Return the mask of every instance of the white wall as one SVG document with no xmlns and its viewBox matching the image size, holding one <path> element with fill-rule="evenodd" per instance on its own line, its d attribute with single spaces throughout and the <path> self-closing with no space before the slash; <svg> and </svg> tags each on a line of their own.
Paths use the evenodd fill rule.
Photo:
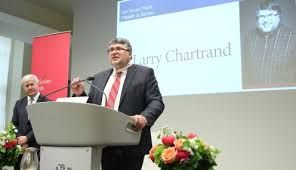
<svg viewBox="0 0 296 170">
<path fill-rule="evenodd" d="M 61 31 L 65 31 L 72 27 L 72 19 L 70 15 L 68 14 L 63 13 L 58 10 L 52 9 L 50 5 L 46 5 L 46 1 L 32 0 L 1 0 L 0 11 L 9 14 L 13 16 L 17 16 L 25 20 L 29 20 L 29 21 L 53 28 Z"/>
<path fill-rule="evenodd" d="M 0 131 L 4 129 L 5 120 L 6 116 L 6 101 L 7 83 L 9 66 L 9 60 L 11 48 L 11 39 L 10 39 L 6 37 L 0 36 L 0 56 L 1 60 L 0 65 L 0 102 Z"/>
<path fill-rule="evenodd" d="M 25 20 L 2 12 L 0 12 L 0 34 L 13 39 L 22 41 L 27 43 L 31 43 L 32 41 L 32 37 L 51 33 L 58 32 L 57 30 L 53 29 L 34 23 Z"/>
<path fill-rule="evenodd" d="M 107 45 L 110 40 L 116 36 L 116 0 L 85 0 L 87 1 L 74 0 L 73 3 L 74 16 L 73 21 L 73 30 L 72 49 L 71 72 L 72 77 L 78 76 L 82 77 L 87 77 L 92 75 L 97 72 L 105 69 L 109 67 L 109 65 L 106 54 Z"/>
<path fill-rule="evenodd" d="M 192 131 L 196 132 L 209 143 L 216 146 L 223 151 L 218 158 L 218 170 L 247 170 L 254 169 L 266 170 L 295 169 L 294 161 L 296 153 L 296 149 L 294 145 L 296 138 L 295 132 L 296 128 L 296 116 L 295 111 L 296 91 L 271 91 L 265 92 L 228 93 L 220 94 L 164 97 L 166 107 L 164 112 L 152 129 L 154 131 L 165 125 L 187 132 Z M 74 18 L 71 74 L 72 78 L 77 76 L 86 77 L 92 75 L 101 70 L 108 68 L 108 61 L 105 51 L 108 43 L 116 34 L 116 0 L 88 0 L 82 1 L 78 0 L 74 0 Z M 143 169 L 148 170 L 152 170 L 150 161 L 144 165 Z"/>
</svg>

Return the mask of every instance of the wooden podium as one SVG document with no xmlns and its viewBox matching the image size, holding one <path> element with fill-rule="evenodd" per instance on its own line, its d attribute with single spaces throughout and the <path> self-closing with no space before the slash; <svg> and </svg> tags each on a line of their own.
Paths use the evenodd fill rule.
<svg viewBox="0 0 296 170">
<path fill-rule="evenodd" d="M 122 145 L 135 145 L 139 143 L 141 134 L 141 131 L 135 131 L 133 128 L 133 119 L 122 113 L 108 108 L 93 104 L 58 102 L 44 102 L 27 106 L 27 110 L 33 129 L 36 140 L 41 146 L 40 170 L 57 170 L 61 169 L 68 170 L 100 170 L 101 154 L 103 146 Z"/>
</svg>

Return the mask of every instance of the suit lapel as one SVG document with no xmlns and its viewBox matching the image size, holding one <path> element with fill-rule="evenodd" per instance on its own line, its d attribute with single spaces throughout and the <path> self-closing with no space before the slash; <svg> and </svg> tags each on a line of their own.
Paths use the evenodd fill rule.
<svg viewBox="0 0 296 170">
<path fill-rule="evenodd" d="M 27 96 L 25 96 L 22 103 L 22 108 L 26 108 L 27 104 L 28 106 L 28 101 Z"/>
<path fill-rule="evenodd" d="M 25 96 L 23 100 L 23 102 L 21 102 L 21 110 L 23 110 L 22 114 L 24 114 L 20 117 L 23 117 L 24 122 L 27 123 L 28 119 L 29 121 L 28 114 L 26 108 L 26 107 L 28 104 L 27 96 Z"/>
<path fill-rule="evenodd" d="M 114 69 L 111 69 L 107 70 L 104 74 L 102 78 L 102 80 L 99 80 L 97 86 L 104 91 L 104 89 L 111 74 L 113 70 Z M 98 96 L 98 103 L 101 103 L 102 101 L 102 97 L 103 93 L 99 93 Z M 106 95 L 108 95 L 107 93 Z"/>
<path fill-rule="evenodd" d="M 133 65 L 129 68 L 128 68 L 126 77 L 124 83 L 122 90 L 121 95 L 119 106 L 120 108 L 120 105 L 122 102 L 126 94 L 127 90 L 129 87 L 133 79 L 136 72 L 136 68 L 135 65 Z"/>
<path fill-rule="evenodd" d="M 44 97 L 40 94 L 36 102 L 36 103 L 41 102 L 45 101 L 44 100 Z"/>
</svg>

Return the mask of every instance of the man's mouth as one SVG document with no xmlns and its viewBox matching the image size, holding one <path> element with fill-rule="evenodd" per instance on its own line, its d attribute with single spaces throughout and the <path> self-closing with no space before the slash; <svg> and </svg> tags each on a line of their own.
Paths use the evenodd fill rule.
<svg viewBox="0 0 296 170">
<path fill-rule="evenodd" d="M 112 60 L 116 60 L 120 58 L 118 56 L 114 56 L 113 58 L 112 56 Z"/>
</svg>

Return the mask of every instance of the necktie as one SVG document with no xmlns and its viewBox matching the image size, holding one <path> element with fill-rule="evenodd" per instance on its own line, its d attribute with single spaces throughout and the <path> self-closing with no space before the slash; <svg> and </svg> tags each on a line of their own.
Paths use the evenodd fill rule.
<svg viewBox="0 0 296 170">
<path fill-rule="evenodd" d="M 34 98 L 31 97 L 29 100 L 28 106 L 29 105 L 33 104 Z"/>
<path fill-rule="evenodd" d="M 121 72 L 120 72 L 116 74 L 116 78 L 111 88 L 110 92 L 108 96 L 108 101 L 107 99 L 106 107 L 113 108 L 114 108 L 114 104 L 116 99 L 117 93 L 118 95 L 118 91 L 120 84 L 120 82 Z"/>
</svg>

